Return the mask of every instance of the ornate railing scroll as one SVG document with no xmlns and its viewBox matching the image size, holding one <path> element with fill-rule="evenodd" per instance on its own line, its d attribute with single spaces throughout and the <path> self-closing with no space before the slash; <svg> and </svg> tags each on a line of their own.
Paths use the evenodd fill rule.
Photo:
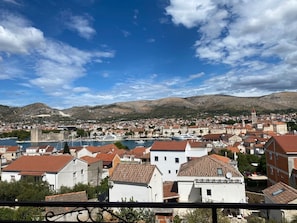
<svg viewBox="0 0 297 223">
<path fill-rule="evenodd" d="M 223 209 L 235 209 L 258 210 L 297 210 L 297 204 L 255 204 L 233 203 L 158 203 L 136 202 L 57 202 L 50 201 L 42 202 L 12 202 L 0 201 L 0 208 L 3 208 L 17 210 L 23 208 L 32 208 L 35 210 L 40 210 L 40 213 L 33 217 L 20 220 L 16 219 L 12 216 L 8 219 L 4 219 L 0 217 L 0 222 L 114 222 L 124 222 L 128 223 L 137 222 L 148 222 L 137 219 L 134 210 L 139 210 L 148 209 L 146 210 L 182 209 L 186 210 L 191 209 L 207 208 L 212 210 L 212 223 L 218 223 L 218 218 L 217 211 Z M 125 209 L 124 213 L 119 214 L 121 209 Z M 154 222 L 153 218 L 152 222 Z"/>
</svg>

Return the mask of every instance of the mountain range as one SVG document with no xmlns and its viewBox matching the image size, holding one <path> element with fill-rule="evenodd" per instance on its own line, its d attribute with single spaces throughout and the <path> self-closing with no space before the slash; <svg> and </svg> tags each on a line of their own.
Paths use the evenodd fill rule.
<svg viewBox="0 0 297 223">
<path fill-rule="evenodd" d="M 15 107 L 0 105 L 0 120 L 8 122 L 13 122 L 30 120 L 35 119 L 48 119 L 54 121 L 61 120 L 105 120 L 124 119 L 157 118 L 182 117 L 189 116 L 197 116 L 197 114 L 209 113 L 214 114 L 228 113 L 233 114 L 249 114 L 254 109 L 259 113 L 282 112 L 297 111 L 297 92 L 281 92 L 257 97 L 240 97 L 225 95 L 210 95 L 196 96 L 184 98 L 166 98 L 155 100 L 144 100 L 114 103 L 108 105 L 86 106 L 75 107 L 59 110 L 48 106 L 42 103 L 36 103 L 21 107 Z"/>
</svg>

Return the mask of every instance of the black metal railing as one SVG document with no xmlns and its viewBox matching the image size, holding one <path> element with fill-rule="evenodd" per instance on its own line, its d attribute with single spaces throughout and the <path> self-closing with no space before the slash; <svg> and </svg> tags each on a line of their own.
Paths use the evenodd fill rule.
<svg viewBox="0 0 297 223">
<path fill-rule="evenodd" d="M 151 210 L 153 214 L 160 213 L 173 213 L 167 210 L 179 209 L 183 210 L 202 209 L 211 209 L 211 218 L 213 223 L 218 223 L 218 211 L 223 209 L 252 210 L 265 210 L 263 211 L 272 210 L 297 210 L 297 204 L 257 204 L 235 203 L 158 203 L 136 202 L 55 202 L 50 201 L 38 202 L 14 202 L 0 201 L 0 209 L 10 210 L 16 210 L 20 208 L 23 208 L 28 211 L 33 209 L 25 209 L 28 208 L 33 208 L 37 213 L 27 218 L 26 211 L 16 218 L 12 215 L 10 219 L 4 219 L 4 217 L 0 215 L 0 222 L 46 222 L 44 221 L 53 222 L 125 222 L 129 223 L 138 221 L 133 210 Z M 125 209 L 124 214 L 118 214 L 117 210 L 121 210 Z M 155 218 L 150 222 L 156 222 L 156 216 L 152 216 Z M 105 218 L 108 214 L 109 219 Z"/>
</svg>

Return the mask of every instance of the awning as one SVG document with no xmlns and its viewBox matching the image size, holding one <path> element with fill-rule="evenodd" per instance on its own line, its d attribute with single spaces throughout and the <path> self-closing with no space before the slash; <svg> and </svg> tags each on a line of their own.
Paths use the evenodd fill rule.
<svg viewBox="0 0 297 223">
<path fill-rule="evenodd" d="M 24 176 L 41 176 L 45 175 L 45 172 L 35 171 L 22 171 L 18 174 Z"/>
</svg>

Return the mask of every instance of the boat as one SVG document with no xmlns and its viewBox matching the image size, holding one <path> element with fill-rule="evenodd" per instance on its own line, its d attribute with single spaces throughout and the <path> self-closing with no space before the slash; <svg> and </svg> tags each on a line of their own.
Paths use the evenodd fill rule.
<svg viewBox="0 0 297 223">
<path fill-rule="evenodd" d="M 137 144 L 144 144 L 146 142 L 143 140 L 138 140 L 134 142 Z"/>
<path fill-rule="evenodd" d="M 107 134 L 109 135 L 106 135 L 99 139 L 99 141 L 119 141 L 123 140 L 123 137 L 117 135 L 111 134 Z"/>
<path fill-rule="evenodd" d="M 173 135 L 172 140 L 192 140 L 190 139 L 194 140 L 198 138 L 197 137 L 191 134 L 179 134 L 181 135 L 174 136 Z"/>
</svg>

